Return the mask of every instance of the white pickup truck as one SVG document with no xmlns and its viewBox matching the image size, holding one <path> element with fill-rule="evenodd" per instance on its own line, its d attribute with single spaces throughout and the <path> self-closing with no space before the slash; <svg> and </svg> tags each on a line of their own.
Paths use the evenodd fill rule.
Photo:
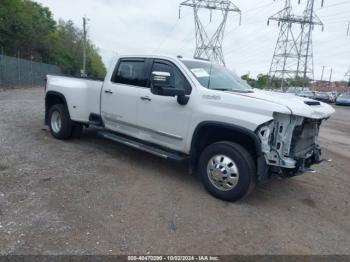
<svg viewBox="0 0 350 262">
<path fill-rule="evenodd" d="M 122 56 L 115 59 L 108 71 L 104 82 L 84 79 L 55 76 L 47 76 L 45 88 L 46 92 L 46 112 L 45 121 L 56 139 L 67 139 L 80 136 L 84 127 L 99 126 L 99 134 L 105 138 L 151 153 L 160 157 L 177 161 L 187 160 L 192 170 L 197 171 L 206 189 L 214 196 L 227 201 L 239 200 L 251 192 L 257 182 L 261 183 L 276 175 L 283 178 L 289 178 L 312 170 L 310 166 L 321 162 L 321 150 L 317 140 L 320 126 L 323 120 L 328 119 L 334 112 L 332 107 L 321 102 L 295 96 L 252 89 L 230 70 L 206 61 L 166 56 Z"/>
</svg>

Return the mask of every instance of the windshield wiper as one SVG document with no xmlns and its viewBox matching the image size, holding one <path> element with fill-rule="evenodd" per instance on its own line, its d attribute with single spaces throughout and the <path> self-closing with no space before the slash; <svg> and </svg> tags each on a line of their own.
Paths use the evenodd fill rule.
<svg viewBox="0 0 350 262">
<path fill-rule="evenodd" d="M 248 90 L 232 89 L 216 88 L 214 90 L 214 88 L 211 90 L 226 91 L 231 92 L 246 93 L 254 93 L 254 91 L 252 90 Z"/>
<path fill-rule="evenodd" d="M 224 91 L 230 91 L 231 89 L 217 88 L 210 88 L 211 90 Z"/>
<path fill-rule="evenodd" d="M 254 93 L 254 91 L 252 90 L 242 90 L 232 89 L 234 90 L 229 90 L 229 91 L 241 93 Z"/>
</svg>

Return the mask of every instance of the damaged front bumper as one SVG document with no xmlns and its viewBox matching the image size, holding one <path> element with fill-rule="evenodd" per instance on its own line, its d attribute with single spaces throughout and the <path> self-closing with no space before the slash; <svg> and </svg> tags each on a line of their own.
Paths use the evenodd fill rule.
<svg viewBox="0 0 350 262">
<path fill-rule="evenodd" d="M 259 137 L 263 154 L 266 164 L 266 170 L 263 174 L 259 174 L 259 180 L 262 181 L 266 180 L 273 175 L 278 175 L 279 177 L 286 178 L 295 176 L 312 171 L 311 166 L 315 164 L 318 164 L 323 161 L 321 157 L 322 153 L 318 141 L 319 130 L 322 122 L 325 119 L 312 119 L 299 116 L 276 113 L 274 115 L 274 120 L 269 122 L 257 129 L 257 136 Z"/>
</svg>

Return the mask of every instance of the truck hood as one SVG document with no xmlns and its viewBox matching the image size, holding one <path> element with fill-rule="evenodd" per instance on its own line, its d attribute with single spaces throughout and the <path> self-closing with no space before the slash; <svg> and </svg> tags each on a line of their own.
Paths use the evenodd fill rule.
<svg viewBox="0 0 350 262">
<path fill-rule="evenodd" d="M 295 115 L 313 119 L 325 119 L 330 117 L 335 111 L 330 105 L 307 98 L 299 97 L 292 94 L 280 93 L 268 91 L 259 90 L 255 90 L 250 93 L 235 93 L 235 94 L 269 102 L 280 105 L 286 107 L 290 111 L 292 115 Z"/>
</svg>

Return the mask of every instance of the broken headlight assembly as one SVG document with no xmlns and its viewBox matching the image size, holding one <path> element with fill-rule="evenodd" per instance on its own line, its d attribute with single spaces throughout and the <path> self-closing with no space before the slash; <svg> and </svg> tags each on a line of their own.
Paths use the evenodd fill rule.
<svg viewBox="0 0 350 262">
<path fill-rule="evenodd" d="M 257 131 L 257 134 L 261 142 L 261 146 L 266 162 L 269 166 L 271 171 L 285 177 L 285 176 L 289 177 L 306 171 L 313 164 L 320 162 L 321 151 L 317 140 L 320 126 L 321 120 L 310 119 L 298 116 L 278 113 L 274 113 L 274 120 L 271 121 L 259 127 Z"/>
</svg>

